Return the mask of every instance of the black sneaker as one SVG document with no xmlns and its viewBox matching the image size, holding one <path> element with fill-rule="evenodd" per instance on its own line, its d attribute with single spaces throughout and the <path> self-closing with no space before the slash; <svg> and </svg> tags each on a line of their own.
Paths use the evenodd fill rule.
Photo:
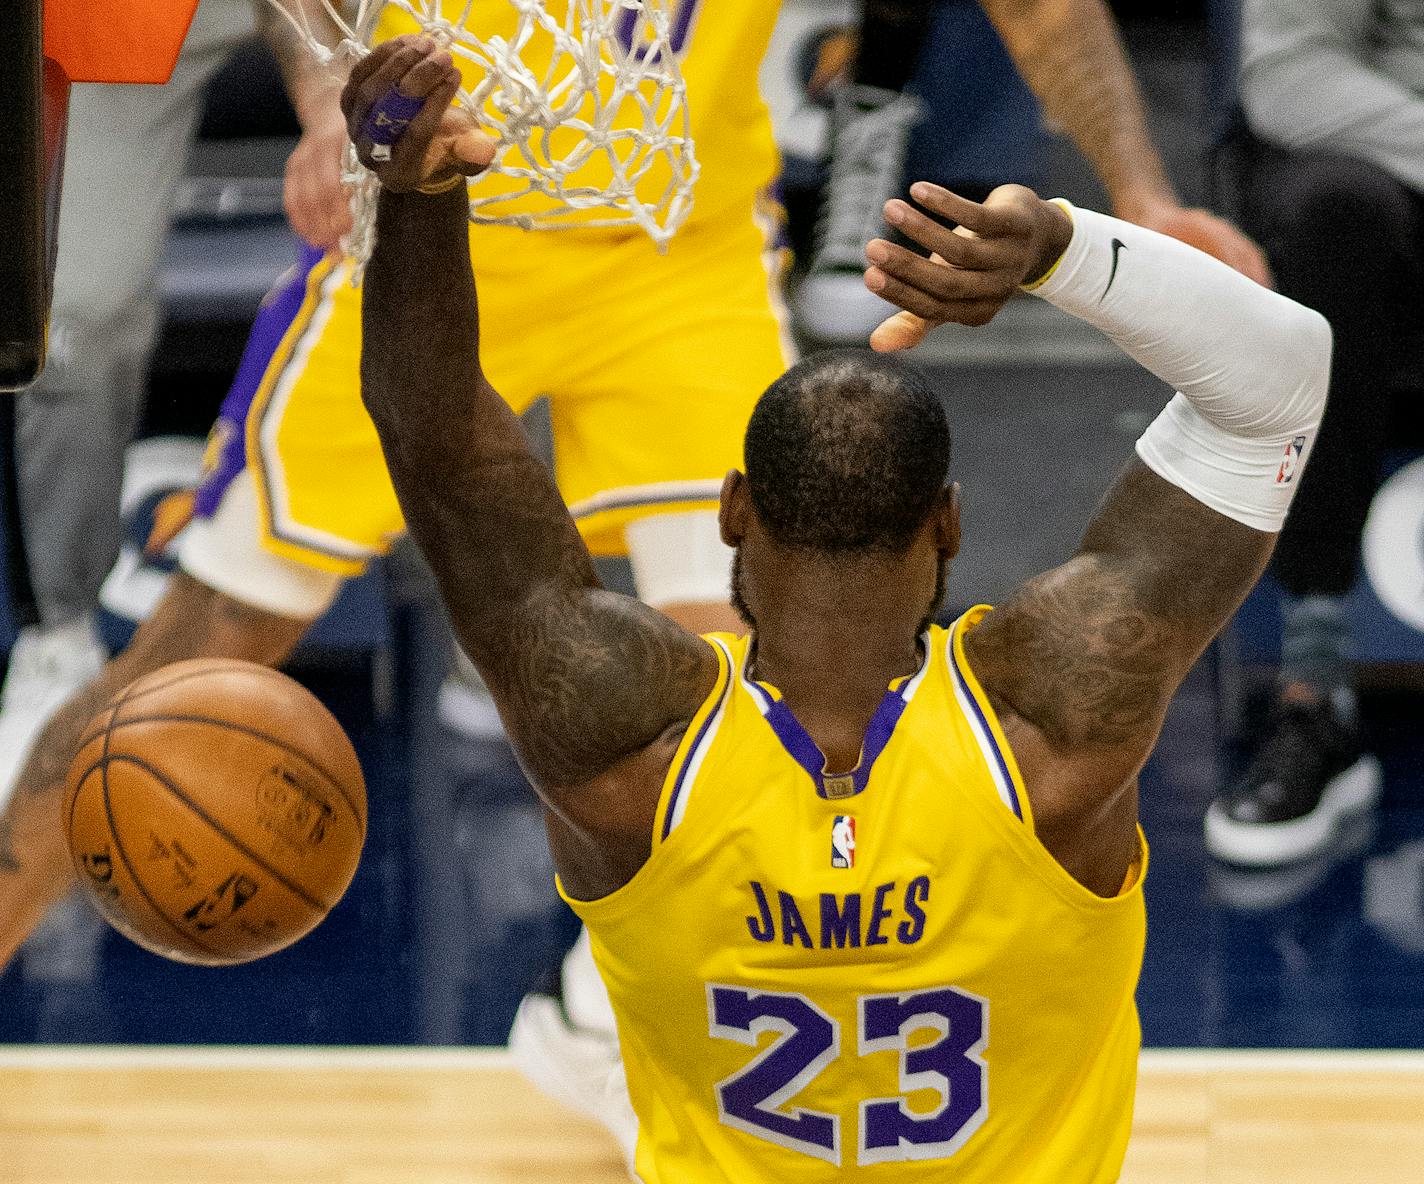
<svg viewBox="0 0 1424 1184">
<path fill-rule="evenodd" d="M 1214 857 L 1234 864 L 1258 867 L 1281 866 L 1328 852 L 1343 823 L 1377 804 L 1381 787 L 1381 771 L 1377 758 L 1363 750 L 1359 727 L 1342 716 L 1328 697 L 1303 700 L 1283 699 L 1276 708 L 1265 736 L 1238 785 L 1212 803 L 1205 817 L 1206 848 Z"/>
</svg>

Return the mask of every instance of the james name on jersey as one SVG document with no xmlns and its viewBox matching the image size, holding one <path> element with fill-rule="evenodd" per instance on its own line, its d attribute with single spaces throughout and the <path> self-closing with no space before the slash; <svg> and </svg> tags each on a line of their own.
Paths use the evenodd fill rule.
<svg viewBox="0 0 1424 1184">
<path fill-rule="evenodd" d="M 931 883 L 929 876 L 918 875 L 900 888 L 895 881 L 884 882 L 869 891 L 798 896 L 754 880 L 747 883 L 754 911 L 746 917 L 747 928 L 754 941 L 813 949 L 835 949 L 872 947 L 892 944 L 911 945 L 919 942 L 925 930 L 927 916 L 924 907 L 930 899 Z"/>
</svg>

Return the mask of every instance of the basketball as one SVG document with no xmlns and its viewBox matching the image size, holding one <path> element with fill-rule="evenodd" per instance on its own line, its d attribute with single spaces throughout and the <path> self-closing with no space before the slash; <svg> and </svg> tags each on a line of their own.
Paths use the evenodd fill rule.
<svg viewBox="0 0 1424 1184">
<path fill-rule="evenodd" d="M 73 865 L 88 894 L 113 926 L 144 948 L 176 961 L 212 966 L 244 963 L 287 947 L 318 925 L 343 894 L 355 873 L 366 829 L 366 796 L 359 762 L 340 724 L 312 694 L 285 675 L 265 667 L 236 660 L 199 659 L 176 663 L 135 681 L 114 697 L 90 723 L 69 770 L 63 814 Z"/>
</svg>

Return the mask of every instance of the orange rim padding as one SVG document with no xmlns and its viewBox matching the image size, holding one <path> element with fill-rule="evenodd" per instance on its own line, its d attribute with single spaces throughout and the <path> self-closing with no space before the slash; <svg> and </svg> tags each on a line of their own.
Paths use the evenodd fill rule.
<svg viewBox="0 0 1424 1184">
<path fill-rule="evenodd" d="M 44 0 L 44 54 L 61 65 L 72 82 L 164 83 L 169 79 L 199 0 Z"/>
</svg>

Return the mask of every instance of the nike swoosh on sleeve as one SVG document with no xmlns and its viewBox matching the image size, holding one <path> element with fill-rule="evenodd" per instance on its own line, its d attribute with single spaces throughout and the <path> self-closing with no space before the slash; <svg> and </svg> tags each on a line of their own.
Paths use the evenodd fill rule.
<svg viewBox="0 0 1424 1184">
<path fill-rule="evenodd" d="M 1104 299 L 1113 284 L 1118 268 L 1120 252 L 1126 248 L 1126 244 L 1121 240 L 1115 237 L 1111 240 L 1112 256 L 1112 265 L 1108 281 L 1100 300 Z"/>
</svg>

